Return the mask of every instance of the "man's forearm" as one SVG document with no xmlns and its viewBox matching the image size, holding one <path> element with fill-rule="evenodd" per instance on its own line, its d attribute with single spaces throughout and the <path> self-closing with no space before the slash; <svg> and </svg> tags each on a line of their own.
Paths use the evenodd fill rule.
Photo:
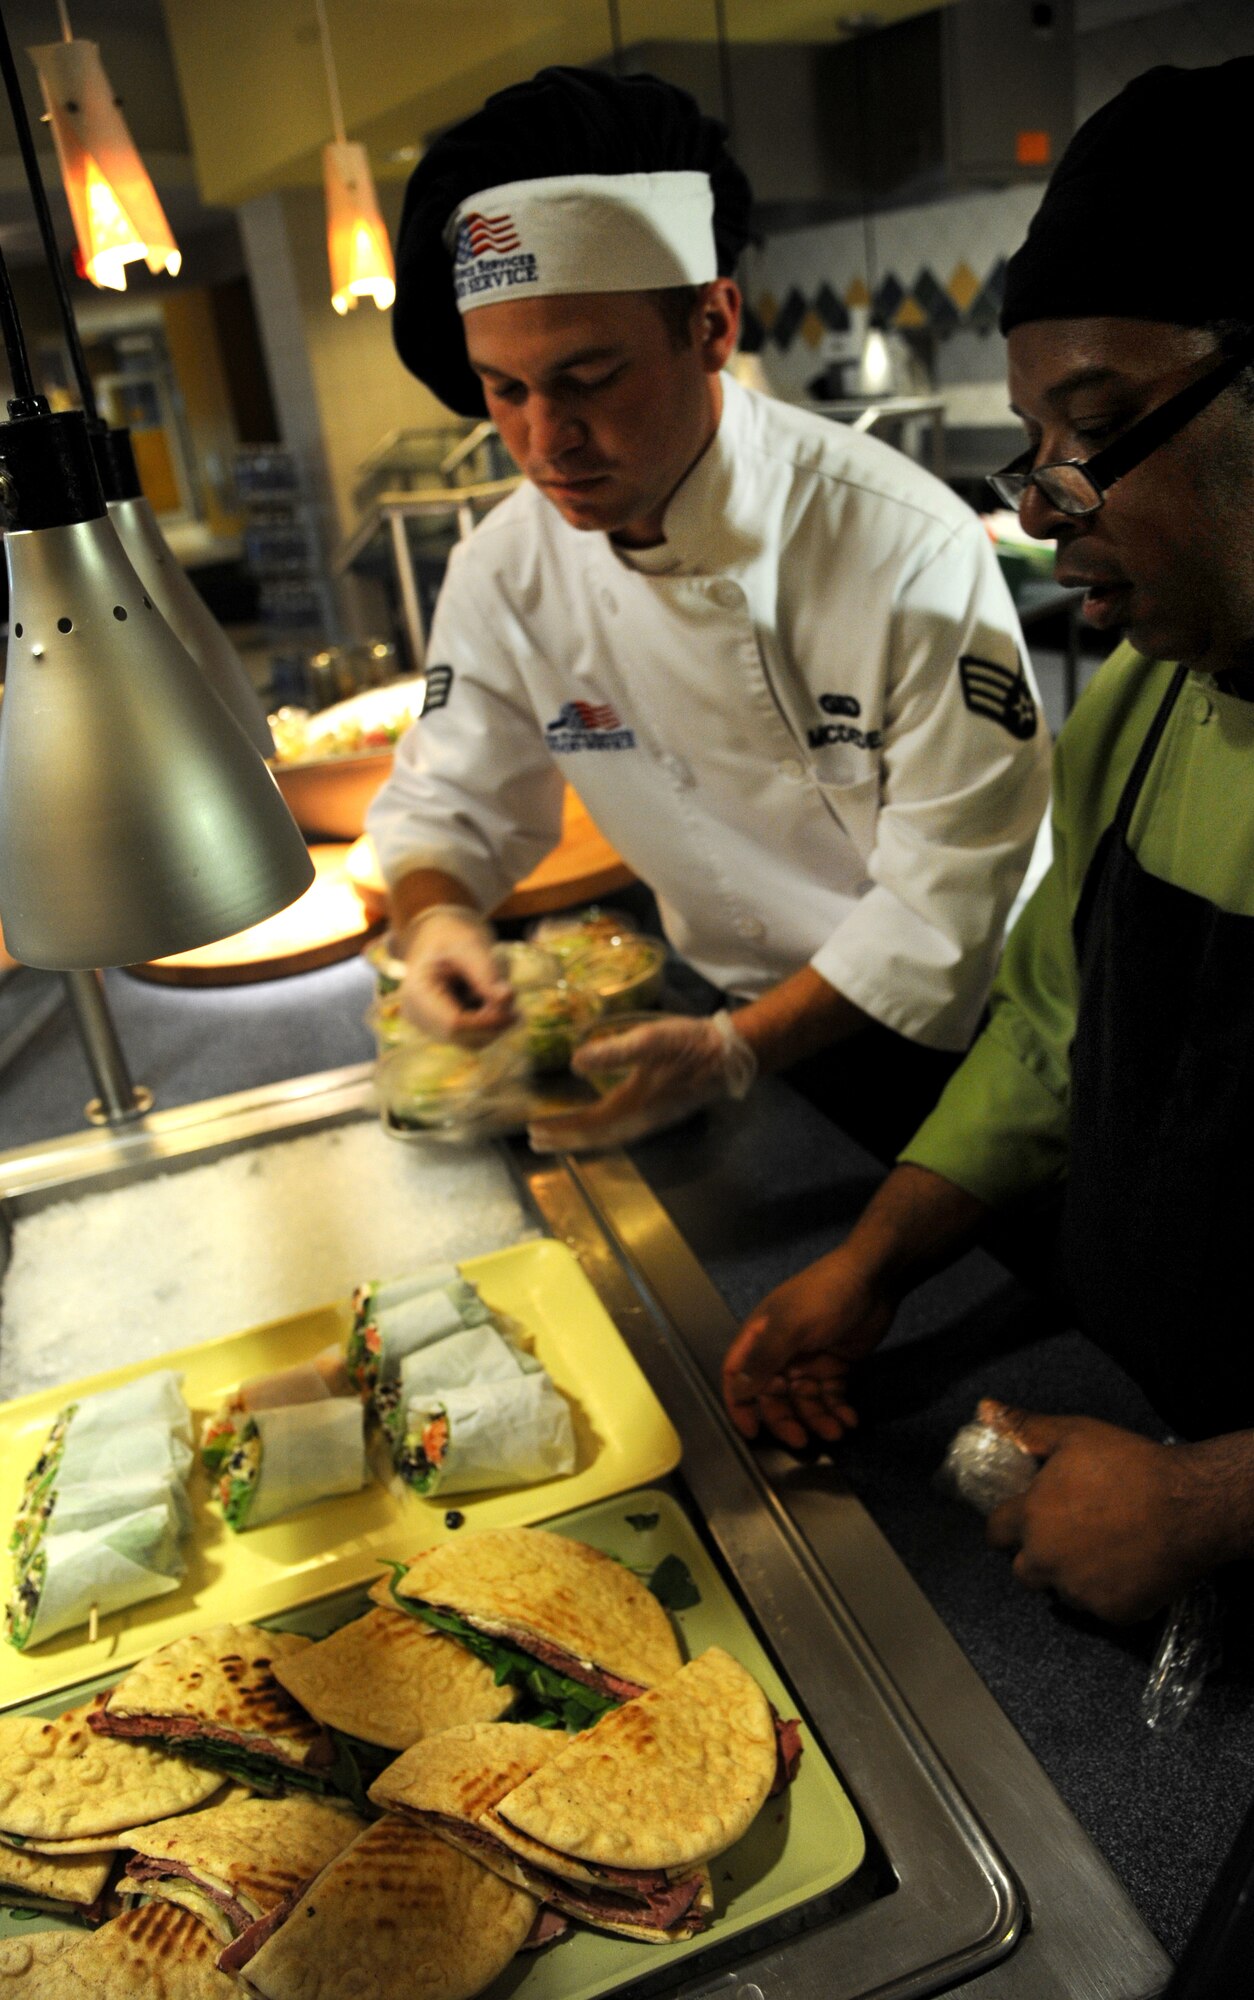
<svg viewBox="0 0 1254 2000">
<path fill-rule="evenodd" d="M 867 1025 L 869 1016 L 807 966 L 754 1001 L 734 1012 L 735 1028 L 752 1049 L 761 1072 L 775 1071 L 846 1039 Z"/>
<path fill-rule="evenodd" d="M 894 1168 L 867 1206 L 844 1245 L 844 1252 L 857 1257 L 871 1280 L 898 1298 L 973 1246 L 991 1212 L 987 1205 L 960 1187 L 925 1168 L 905 1163 Z"/>
<path fill-rule="evenodd" d="M 1197 1550 L 1199 1569 L 1254 1558 L 1254 1432 L 1243 1431 L 1172 1447 L 1179 1473 L 1177 1504 L 1184 1521 L 1182 1538 Z"/>
<path fill-rule="evenodd" d="M 399 936 L 412 921 L 428 908 L 440 905 L 459 905 L 476 912 L 478 907 L 475 898 L 460 880 L 440 870 L 423 868 L 410 871 L 395 884 L 390 893 L 390 923 L 393 934 Z"/>
</svg>

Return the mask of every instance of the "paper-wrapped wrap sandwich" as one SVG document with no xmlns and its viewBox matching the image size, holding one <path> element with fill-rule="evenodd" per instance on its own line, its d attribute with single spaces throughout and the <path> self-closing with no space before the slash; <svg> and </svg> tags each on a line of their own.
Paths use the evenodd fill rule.
<svg viewBox="0 0 1254 2000">
<path fill-rule="evenodd" d="M 367 1478 L 362 1407 L 355 1397 L 329 1397 L 323 1400 L 237 1413 L 215 1419 L 214 1437 L 206 1455 L 218 1465 L 218 1494 L 227 1524 L 237 1531 L 263 1525 L 314 1501 L 360 1490 Z"/>
</svg>

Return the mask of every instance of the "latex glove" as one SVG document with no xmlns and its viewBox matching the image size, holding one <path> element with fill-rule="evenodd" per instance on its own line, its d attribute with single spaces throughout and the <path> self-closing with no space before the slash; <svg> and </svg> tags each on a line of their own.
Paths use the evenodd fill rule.
<svg viewBox="0 0 1254 2000">
<path fill-rule="evenodd" d="M 494 954 L 493 929 L 474 911 L 460 905 L 434 905 L 421 912 L 409 925 L 398 944 L 406 967 L 400 990 L 400 1011 L 407 1021 L 440 1040 L 479 1043 L 500 1033 L 514 1018 L 512 990 Z"/>
<path fill-rule="evenodd" d="M 671 1126 L 720 1098 L 744 1098 L 757 1072 L 757 1059 L 725 1010 L 710 1017 L 668 1015 L 594 1039 L 575 1052 L 571 1070 L 590 1081 L 628 1072 L 596 1105 L 561 1116 L 550 1116 L 528 1128 L 534 1151 L 579 1151 L 620 1146 Z"/>
<path fill-rule="evenodd" d="M 897 1303 L 849 1246 L 843 1245 L 769 1293 L 749 1315 L 729 1350 L 723 1365 L 723 1394 L 730 1418 L 743 1436 L 752 1441 L 763 1427 L 791 1450 L 802 1450 L 812 1437 L 833 1444 L 859 1421 L 849 1396 L 850 1372 L 877 1347 L 893 1319 Z"/>
</svg>

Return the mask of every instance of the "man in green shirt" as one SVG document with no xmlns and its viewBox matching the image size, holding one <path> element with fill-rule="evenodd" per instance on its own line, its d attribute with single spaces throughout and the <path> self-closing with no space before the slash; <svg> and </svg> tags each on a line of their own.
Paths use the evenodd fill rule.
<svg viewBox="0 0 1254 2000">
<path fill-rule="evenodd" d="M 1054 865 L 1008 941 L 982 1036 L 842 1247 L 769 1295 L 746 1321 L 724 1364 L 732 1420 L 750 1438 L 764 1425 L 785 1443 L 837 1439 L 854 1422 L 849 1373 L 884 1337 L 903 1295 L 977 1239 L 990 1221 L 1063 1189 L 1060 1251 L 1077 1322 L 1137 1378 L 1179 1441 L 1162 1444 L 1089 1418 L 1009 1413 L 1011 1431 L 1041 1463 L 1029 1492 L 991 1514 L 989 1539 L 1013 1551 L 1018 1577 L 1112 1621 L 1146 1617 L 1215 1566 L 1254 1554 L 1254 1367 L 1247 1251 L 1254 1194 L 1254 464 L 1254 282 L 1212 192 L 1249 179 L 1242 135 L 1254 89 L 1254 58 L 1203 71 L 1156 70 L 1138 79 L 1077 133 L 1009 270 L 1004 313 L 1012 401 L 1028 432 L 1028 451 L 993 482 L 1033 535 L 1057 541 L 1059 581 L 1086 586 L 1085 618 L 1126 634 L 1065 727 L 1055 752 Z"/>
</svg>

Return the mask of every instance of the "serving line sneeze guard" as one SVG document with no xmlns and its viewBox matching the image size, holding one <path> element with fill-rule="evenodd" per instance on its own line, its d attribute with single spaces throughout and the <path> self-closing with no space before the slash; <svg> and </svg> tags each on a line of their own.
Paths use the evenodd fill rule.
<svg viewBox="0 0 1254 2000">
<path fill-rule="evenodd" d="M 953 1989 L 981 2000 L 1146 2000 L 1164 1989 L 1171 1967 L 1112 1875 L 905 1570 L 836 1471 L 804 1493 L 772 1490 L 784 1455 L 751 1453 L 732 1432 L 704 1375 L 734 1331 L 730 1313 L 656 1199 L 624 1155 L 539 1162 L 520 1147 L 506 1150 L 512 1172 L 539 1225 L 571 1248 L 679 1431 L 685 1449 L 670 1488 L 709 1541 L 861 1814 L 871 1856 L 850 1884 L 720 1950 L 716 1933 L 696 1964 L 655 1974 L 632 1991 L 765 2000 L 902 2000 Z M 374 1114 L 368 1064 L 152 1115 L 141 1129 L 91 1131 L 0 1157 L 0 1270 L 16 1223 L 39 1208 Z"/>
</svg>

